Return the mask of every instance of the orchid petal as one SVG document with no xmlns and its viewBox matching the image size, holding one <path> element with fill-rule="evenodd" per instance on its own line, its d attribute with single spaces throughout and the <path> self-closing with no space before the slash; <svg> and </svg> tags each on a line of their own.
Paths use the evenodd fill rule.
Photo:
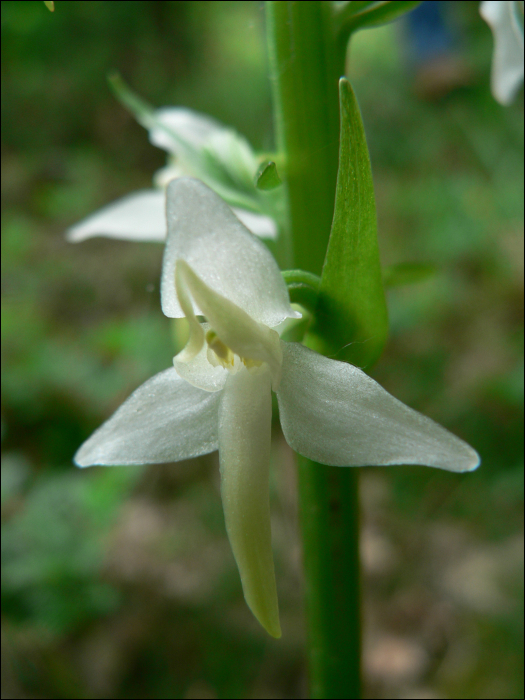
<svg viewBox="0 0 525 700">
<path fill-rule="evenodd" d="M 177 274 L 179 267 L 176 267 L 175 280 L 175 288 L 178 300 L 188 322 L 189 337 L 186 345 L 183 349 L 177 356 L 179 362 L 186 363 L 194 359 L 196 355 L 200 352 L 205 343 L 205 336 L 203 328 L 197 319 L 193 307 L 193 303 L 188 288 L 188 286 L 182 274 Z M 176 264 L 180 266 L 180 262 Z"/>
<path fill-rule="evenodd" d="M 173 462 L 209 453 L 218 448 L 218 416 L 219 394 L 203 391 L 192 386 L 179 376 L 173 367 L 154 376 L 139 387 L 124 403 L 79 449 L 74 458 L 77 465 L 82 467 L 94 465 L 122 465 Z"/>
<path fill-rule="evenodd" d="M 275 220 L 268 216 L 232 206 L 231 208 L 235 215 L 248 230 L 259 237 L 273 240 L 277 239 L 278 231 Z M 187 172 L 178 164 L 170 164 L 156 171 L 153 178 L 154 184 L 158 187 L 165 188 L 171 180 L 187 176 L 191 176 L 191 173 Z"/>
<path fill-rule="evenodd" d="M 222 164 L 224 168 L 230 175 L 235 183 L 241 186 L 248 186 L 250 189 L 254 187 L 254 180 L 259 164 L 251 147 L 247 140 L 233 129 L 225 127 L 220 132 L 216 131 L 210 135 L 209 140 L 204 144 L 204 148 L 210 153 L 215 160 Z"/>
<path fill-rule="evenodd" d="M 281 636 L 271 541 L 269 498 L 269 470 L 271 439 L 271 402 L 270 375 L 265 366 L 249 370 L 245 368 L 229 376 L 221 396 L 219 411 L 219 447 L 221 478 L 221 490 L 227 533 L 239 570 L 246 602 L 261 625 L 274 637 Z"/>
<path fill-rule="evenodd" d="M 480 4 L 480 14 L 490 26 L 494 37 L 494 48 L 491 78 L 491 87 L 494 98 L 504 105 L 510 104 L 519 88 L 524 76 L 524 48 L 523 31 L 516 15 L 519 3 L 507 1 L 485 1 Z"/>
<path fill-rule="evenodd" d="M 172 163 L 168 161 L 168 165 L 164 166 L 156 171 L 153 176 L 153 183 L 155 187 L 165 189 L 171 180 L 183 177 L 191 176 L 191 173 L 187 172 L 178 162 Z"/>
<path fill-rule="evenodd" d="M 276 222 L 270 217 L 265 215 L 252 212 L 242 209 L 236 207 L 232 207 L 232 210 L 236 216 L 241 222 L 250 232 L 259 237 L 274 240 L 277 238 L 278 232 Z"/>
<path fill-rule="evenodd" d="M 219 391 L 223 388 L 229 374 L 228 370 L 221 366 L 212 366 L 208 359 L 208 354 L 209 350 L 208 346 L 205 342 L 199 352 L 191 360 L 185 360 L 183 356 L 181 361 L 181 352 L 173 359 L 175 369 L 180 376 L 192 385 L 210 392 L 214 392 Z M 206 333 L 210 328 L 209 324 L 203 322 L 202 327 L 203 332 Z"/>
<path fill-rule="evenodd" d="M 334 466 L 384 466 L 398 464 L 420 464 L 458 472 L 471 471 L 479 465 L 479 456 L 470 446 L 428 418 L 408 407 L 393 397 L 371 378 L 354 366 L 326 358 L 297 343 L 283 343 L 283 371 L 278 396 L 282 428 L 286 439 L 292 448 L 312 460 Z"/>
<path fill-rule="evenodd" d="M 162 108 L 152 115 L 153 126 L 150 130 L 150 141 L 155 145 L 162 148 L 175 155 L 188 175 L 195 175 L 207 180 L 207 167 L 202 170 L 202 155 L 206 159 L 206 154 L 227 176 L 234 183 L 242 189 L 246 187 L 253 189 L 253 181 L 258 165 L 258 161 L 248 141 L 234 129 L 223 125 L 207 116 L 185 108 Z M 196 158 L 198 152 L 201 156 Z"/>
<path fill-rule="evenodd" d="M 92 237 L 99 236 L 136 241 L 145 241 L 164 242 L 166 237 L 165 192 L 160 190 L 141 190 L 124 197 L 106 206 L 70 228 L 67 233 L 68 240 L 72 242 L 78 242 Z"/>
<path fill-rule="evenodd" d="M 164 255 L 161 288 L 162 307 L 164 314 L 170 317 L 182 317 L 184 313 L 176 296 L 174 282 L 176 260 L 184 259 L 203 281 L 213 287 L 215 291 L 241 308 L 255 320 L 268 326 L 275 326 L 286 317 L 297 318 L 301 315 L 290 307 L 287 289 L 275 260 L 265 245 L 245 228 L 222 199 L 199 180 L 182 178 L 171 181 L 167 190 L 168 237 Z"/>
<path fill-rule="evenodd" d="M 267 363 L 271 369 L 274 391 L 278 387 L 281 375 L 282 353 L 278 333 L 253 319 L 242 309 L 207 286 L 184 260 L 177 260 L 175 278 L 178 297 L 186 316 L 190 322 L 190 337 L 187 347 L 175 358 L 183 362 L 193 358 L 197 354 L 190 349 L 197 345 L 201 337 L 197 335 L 197 325 L 203 338 L 203 330 L 188 306 L 189 298 L 188 292 L 196 303 L 200 311 L 207 319 L 210 326 L 224 344 L 240 357 Z"/>
<path fill-rule="evenodd" d="M 170 136 L 169 131 L 173 132 L 195 149 L 201 148 L 213 134 L 224 131 L 225 127 L 213 118 L 195 111 L 186 108 L 166 107 L 155 111 L 154 116 L 155 120 L 165 126 L 166 130 L 157 126 L 149 130 L 149 137 L 152 144 L 170 153 L 177 154 L 180 147 L 176 139 Z"/>
</svg>

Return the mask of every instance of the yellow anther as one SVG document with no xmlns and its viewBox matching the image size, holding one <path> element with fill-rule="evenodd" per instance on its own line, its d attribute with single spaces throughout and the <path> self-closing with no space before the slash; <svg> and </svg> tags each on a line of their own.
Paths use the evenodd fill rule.
<svg viewBox="0 0 525 700">
<path fill-rule="evenodd" d="M 256 367 L 260 367 L 263 364 L 262 361 L 250 359 L 248 358 L 241 358 L 244 365 L 248 368 Z"/>
<path fill-rule="evenodd" d="M 211 357 L 208 351 L 208 360 L 215 366 L 221 365 L 226 368 L 230 367 L 233 368 L 235 361 L 235 355 L 229 347 L 223 343 L 214 331 L 210 329 L 206 333 L 205 338 L 209 349 L 213 354 Z M 260 367 L 263 363 L 261 361 L 253 359 L 240 357 L 239 358 L 246 368 Z"/>
<path fill-rule="evenodd" d="M 234 362 L 234 355 L 230 349 L 224 344 L 213 330 L 208 330 L 205 337 L 209 348 L 217 357 L 220 363 L 224 366 L 229 365 L 233 366 Z"/>
</svg>

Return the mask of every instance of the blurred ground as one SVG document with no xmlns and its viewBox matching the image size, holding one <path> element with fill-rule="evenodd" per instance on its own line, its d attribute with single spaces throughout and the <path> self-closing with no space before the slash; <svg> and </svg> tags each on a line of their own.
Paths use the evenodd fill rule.
<svg viewBox="0 0 525 700">
<path fill-rule="evenodd" d="M 64 241 L 64 229 L 90 212 L 132 190 L 150 186 L 153 172 L 164 164 L 164 154 L 148 144 L 146 134 L 114 99 L 105 82 L 107 73 L 116 68 L 137 92 L 156 105 L 180 104 L 209 113 L 245 134 L 258 149 L 272 147 L 271 108 L 265 61 L 263 11 L 258 2 L 57 3 L 54 15 L 40 3 L 2 2 L 2 698 L 219 698 L 224 697 L 299 698 L 307 695 L 294 459 L 275 426 L 272 514 L 283 637 L 278 643 L 266 636 L 248 612 L 223 527 L 216 455 L 172 466 L 76 471 L 70 459 L 81 442 L 146 378 L 170 365 L 173 352 L 170 325 L 160 311 L 158 291 L 162 246 L 95 239 L 74 246 Z M 439 272 L 427 282 L 390 291 L 391 341 L 373 375 L 397 397 L 467 439 L 480 453 L 484 463 L 476 473 L 460 476 L 415 467 L 361 470 L 365 697 L 376 698 L 523 698 L 523 154 L 523 96 L 507 110 L 493 101 L 488 88 L 492 40 L 473 3 L 448 3 L 469 82 L 432 101 L 421 98 L 415 72 L 406 64 L 401 24 L 359 33 L 351 49 L 348 72 L 360 100 L 373 164 L 383 264 L 416 261 L 433 263 Z"/>
</svg>

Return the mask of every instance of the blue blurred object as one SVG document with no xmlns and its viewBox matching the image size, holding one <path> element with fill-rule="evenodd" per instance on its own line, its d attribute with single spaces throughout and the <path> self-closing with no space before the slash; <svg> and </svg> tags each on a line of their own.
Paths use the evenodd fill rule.
<svg viewBox="0 0 525 700">
<path fill-rule="evenodd" d="M 450 52 L 453 47 L 453 39 L 452 34 L 444 19 L 443 8 L 445 3 L 439 0 L 426 0 L 407 15 L 407 34 L 408 48 L 415 64 L 421 64 Z"/>
<path fill-rule="evenodd" d="M 406 15 L 405 30 L 405 44 L 408 61 L 414 74 L 414 90 L 420 98 L 433 100 L 442 97 L 456 88 L 468 85 L 471 80 L 471 73 L 458 51 L 456 33 L 447 18 L 446 3 L 439 0 L 426 0 Z"/>
</svg>

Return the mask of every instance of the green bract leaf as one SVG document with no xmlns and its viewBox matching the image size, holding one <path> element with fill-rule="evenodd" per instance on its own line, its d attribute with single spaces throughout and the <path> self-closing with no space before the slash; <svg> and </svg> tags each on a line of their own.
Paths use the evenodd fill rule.
<svg viewBox="0 0 525 700">
<path fill-rule="evenodd" d="M 262 164 L 255 178 L 255 186 L 261 190 L 272 190 L 282 184 L 282 182 L 279 176 L 275 162 L 269 161 Z"/>
<path fill-rule="evenodd" d="M 378 358 L 386 340 L 388 328 L 387 313 L 379 256 L 374 191 L 369 157 L 364 130 L 358 105 L 349 82 L 342 77 L 340 84 L 341 137 L 334 217 L 321 279 L 315 333 L 321 336 L 326 346 L 325 354 L 361 367 L 369 366 Z"/>
<path fill-rule="evenodd" d="M 349 2 L 336 8 L 335 17 L 335 21 L 338 33 L 342 35 L 349 35 L 358 29 L 377 26 L 390 22 L 396 19 L 419 5 L 420 1 L 380 1 L 376 2 Z"/>
<path fill-rule="evenodd" d="M 436 274 L 437 269 L 434 265 L 422 263 L 402 263 L 389 266 L 383 269 L 383 280 L 385 287 L 394 287 L 409 284 L 413 284 L 424 281 Z"/>
</svg>

